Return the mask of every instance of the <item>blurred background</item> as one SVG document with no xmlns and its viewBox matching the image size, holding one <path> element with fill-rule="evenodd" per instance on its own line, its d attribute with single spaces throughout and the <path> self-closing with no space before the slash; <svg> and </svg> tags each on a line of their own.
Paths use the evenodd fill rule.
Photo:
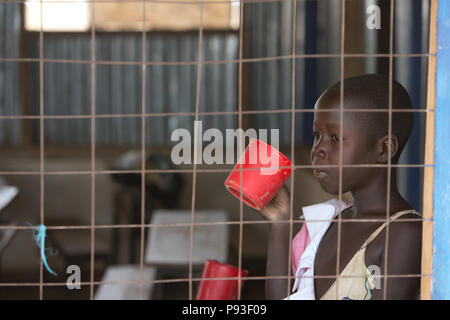
<svg viewBox="0 0 450 320">
<path fill-rule="evenodd" d="M 90 2 L 67 1 L 43 1 L 42 10 L 39 1 L 1 1 L 0 6 L 0 170 L 3 186 L 16 186 L 18 194 L 0 213 L 1 225 L 38 225 L 43 211 L 45 226 L 76 226 L 72 228 L 49 229 L 47 246 L 57 250 L 57 254 L 48 256 L 49 263 L 59 276 L 55 277 L 44 271 L 44 282 L 66 282 L 68 265 L 80 265 L 82 281 L 102 281 L 139 280 L 139 262 L 144 253 L 145 279 L 164 281 L 144 287 L 148 299 L 185 299 L 189 297 L 189 282 L 169 280 L 189 277 L 189 227 L 147 227 L 143 236 L 139 225 L 144 218 L 146 224 L 189 222 L 192 204 L 195 200 L 196 221 L 232 221 L 229 225 L 195 227 L 193 245 L 193 276 L 200 276 L 205 258 L 213 258 L 249 270 L 249 276 L 265 276 L 267 225 L 253 222 L 262 218 L 253 210 L 244 205 L 242 230 L 239 202 L 222 185 L 233 165 L 200 165 L 199 169 L 228 169 L 222 171 L 197 173 L 194 193 L 192 165 L 174 165 L 169 158 L 174 143 L 170 138 L 175 128 L 186 128 L 193 133 L 196 105 L 200 112 L 217 112 L 199 115 L 204 130 L 215 127 L 222 132 L 239 127 L 238 109 L 243 108 L 242 129 L 280 129 L 280 150 L 297 165 L 309 165 L 309 149 L 312 142 L 312 112 L 300 112 L 312 108 L 322 92 L 340 79 L 341 27 L 341 0 L 302 0 L 294 1 L 204 2 L 202 16 L 200 3 L 146 3 L 131 1 Z M 344 77 L 370 73 L 389 74 L 389 57 L 378 55 L 390 53 L 390 0 L 345 0 L 345 51 Z M 415 109 L 426 109 L 429 0 L 395 0 L 393 34 L 393 76 L 409 91 Z M 0 229 L 0 283 L 39 283 L 39 252 L 32 238 L 32 231 Z M 309 169 L 298 169 L 294 175 L 294 216 L 300 215 L 302 206 L 330 199 L 321 189 Z M 397 170 L 400 191 L 419 212 L 422 205 L 422 168 L 408 167 Z M 401 159 L 400 164 L 424 164 L 425 112 L 415 112 L 415 128 Z M 44 286 L 43 299 L 89 299 L 91 290 L 89 285 L 70 290 L 64 286 Z M 0 299 L 40 299 L 39 286 L 0 286 Z M 119 285 L 107 288 L 95 285 L 95 298 L 139 298 Z M 264 280 L 248 280 L 242 290 L 242 299 L 264 299 Z M 146 168 L 157 171 L 145 174 L 145 214 L 141 209 L 141 145 L 145 139 Z M 367 29 L 368 7 L 374 4 L 380 8 L 380 29 Z M 104 227 L 95 229 L 95 266 L 91 267 L 91 222 Z M 43 191 L 40 184 L 41 143 L 43 147 Z M 242 79 L 239 74 L 240 33 L 242 37 Z M 293 129 L 295 141 L 291 141 L 292 104 L 296 110 Z M 144 108 L 146 114 L 144 136 L 140 114 Z M 93 105 L 95 109 L 95 127 L 91 121 Z M 90 179 L 93 168 L 97 171 L 94 182 Z M 181 172 L 167 172 L 168 169 L 187 169 Z M 296 55 L 293 78 L 293 47 Z M 193 282 L 194 297 L 199 282 Z M 243 9 L 242 26 L 240 18 L 241 5 Z M 41 107 L 45 118 L 40 122 Z M 198 67 L 199 55 L 204 62 Z M 239 106 L 239 84 L 242 98 Z M 293 233 L 300 225 L 294 224 Z"/>
</svg>

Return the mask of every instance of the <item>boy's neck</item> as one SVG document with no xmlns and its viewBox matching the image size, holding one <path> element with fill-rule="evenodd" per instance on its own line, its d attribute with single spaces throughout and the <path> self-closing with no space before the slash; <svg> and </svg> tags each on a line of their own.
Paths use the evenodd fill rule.
<svg viewBox="0 0 450 320">
<path fill-rule="evenodd" d="M 377 176 L 380 177 L 364 188 L 352 191 L 353 201 L 353 218 L 364 218 L 364 216 L 380 215 L 384 216 L 386 215 L 387 179 L 387 174 Z M 406 209 L 411 207 L 401 195 L 398 190 L 396 180 L 396 173 L 395 169 L 392 169 L 391 174 L 391 179 L 389 194 L 389 200 L 390 214 Z"/>
</svg>

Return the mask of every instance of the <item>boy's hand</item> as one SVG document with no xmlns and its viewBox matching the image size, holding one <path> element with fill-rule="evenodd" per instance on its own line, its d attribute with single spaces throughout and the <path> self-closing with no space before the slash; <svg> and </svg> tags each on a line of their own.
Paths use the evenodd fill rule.
<svg viewBox="0 0 450 320">
<path fill-rule="evenodd" d="M 263 210 L 260 210 L 260 213 L 268 219 L 272 221 L 289 220 L 290 216 L 289 212 L 290 200 L 290 194 L 288 188 L 284 184 L 275 196 L 266 206 Z"/>
</svg>

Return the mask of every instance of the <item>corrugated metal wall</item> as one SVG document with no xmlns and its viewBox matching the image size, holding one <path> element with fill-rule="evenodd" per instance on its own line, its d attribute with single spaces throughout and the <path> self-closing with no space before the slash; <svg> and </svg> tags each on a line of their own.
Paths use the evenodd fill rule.
<svg viewBox="0 0 450 320">
<path fill-rule="evenodd" d="M 44 102 L 46 115 L 78 115 L 91 113 L 91 68 L 90 64 L 72 63 L 45 63 L 44 72 Z M 197 65 L 148 65 L 146 73 L 146 113 L 184 112 L 195 112 L 196 99 Z M 95 97 L 97 114 L 137 114 L 141 113 L 142 95 L 142 69 L 140 65 L 97 64 L 96 69 Z M 211 65 L 205 64 L 202 69 L 200 111 L 234 111 L 237 104 L 237 64 L 223 64 Z M 148 36 L 146 43 L 148 61 L 196 61 L 198 53 L 198 34 L 167 35 Z M 129 61 L 140 62 L 142 58 L 142 38 L 140 34 L 109 34 L 101 33 L 96 35 L 96 59 L 100 61 Z M 136 117 L 122 119 L 98 119 L 96 126 L 96 140 L 99 145 L 140 145 L 140 119 Z M 46 121 L 46 144 L 90 144 L 90 119 L 58 119 Z M 44 54 L 45 58 L 66 59 L 90 59 L 91 40 L 89 35 L 79 35 L 66 38 L 60 35 L 47 35 L 44 40 Z M 208 60 L 228 60 L 236 58 L 238 36 L 234 34 L 204 34 L 204 57 Z M 192 117 L 183 116 L 148 118 L 148 143 L 162 144 L 170 142 L 170 132 L 179 127 L 191 128 L 192 124 Z M 210 119 L 209 125 L 218 128 L 235 128 L 235 120 L 231 117 L 224 119 L 215 117 Z M 38 39 L 34 39 L 32 51 L 36 51 L 39 45 Z M 33 109 L 38 110 L 38 101 L 34 101 Z"/>
<path fill-rule="evenodd" d="M 89 64 L 60 63 L 44 63 L 44 111 L 46 115 L 70 115 L 91 114 L 91 68 Z M 292 3 L 283 1 L 269 4 L 259 3 L 246 5 L 246 22 L 251 41 L 246 49 L 247 57 L 263 57 L 291 54 Z M 173 66 L 148 66 L 146 82 L 147 112 L 191 112 L 195 111 L 197 65 Z M 129 114 L 140 113 L 142 81 L 141 67 L 137 65 L 100 65 L 96 66 L 96 113 Z M 291 60 L 281 60 L 268 62 L 252 63 L 249 69 L 251 81 L 249 105 L 245 105 L 244 109 L 260 109 L 291 108 Z M 237 111 L 238 63 L 221 64 L 206 64 L 202 66 L 202 75 L 199 111 Z M 147 42 L 147 56 L 149 61 L 196 61 L 198 54 L 198 33 L 149 35 Z M 120 34 L 97 33 L 96 38 L 96 59 L 104 61 L 141 61 L 142 47 L 141 35 L 129 33 Z M 44 58 L 91 60 L 91 40 L 89 34 L 44 34 Z M 98 145 L 140 145 L 140 120 L 136 118 L 122 119 L 98 119 L 96 126 L 96 138 Z M 90 119 L 50 119 L 45 121 L 45 145 L 60 144 L 90 144 Z M 204 60 L 223 60 L 238 59 L 238 33 L 204 33 Z M 192 128 L 192 116 L 148 118 L 148 143 L 161 144 L 170 142 L 170 132 L 177 127 Z M 279 126 L 285 122 L 290 124 L 290 116 L 278 114 L 269 116 L 252 116 L 250 120 L 253 128 L 280 128 L 282 141 L 290 144 L 290 126 Z M 237 127 L 237 116 L 203 116 L 204 128 L 213 127 L 223 130 Z M 37 62 L 28 66 L 32 87 L 32 114 L 39 114 L 39 70 Z M 28 45 L 28 57 L 39 57 L 39 41 L 37 34 Z M 16 33 L 14 37 L 19 42 L 18 25 L 7 21 L 3 34 L 8 34 L 13 28 Z M 297 78 L 297 101 L 302 100 L 303 78 Z M 14 74 L 13 89 L 3 91 L 19 93 L 18 70 Z M 21 142 L 17 132 L 13 139 L 3 139 L 4 143 L 15 144 Z M 20 18 L 19 6 L 14 4 L 14 13 L 7 16 Z M 297 40 L 303 42 L 303 33 L 300 27 Z M 301 72 L 302 64 L 297 61 L 297 72 Z M 20 112 L 20 106 L 16 103 L 15 112 Z M 299 17 L 298 26 L 303 25 Z M 7 135 L 4 129 L 1 136 Z M 302 13 L 301 5 L 297 11 Z M 39 129 L 35 127 L 35 136 Z"/>
<path fill-rule="evenodd" d="M 250 40 L 246 48 L 246 57 L 271 57 L 291 54 L 292 3 L 284 1 L 272 3 L 257 3 L 246 6 L 246 22 Z M 90 114 L 91 84 L 90 66 L 77 64 L 45 63 L 44 101 L 46 114 Z M 148 66 L 147 71 L 146 101 L 147 112 L 155 113 L 166 112 L 195 112 L 197 65 L 179 66 Z M 139 113 L 141 109 L 141 93 L 142 83 L 140 66 L 96 65 L 96 113 Z M 271 109 L 291 107 L 291 60 L 280 60 L 268 62 L 251 63 L 249 67 L 251 88 L 249 103 L 244 109 Z M 237 111 L 238 77 L 238 63 L 206 64 L 202 66 L 202 73 L 199 111 Z M 147 56 L 150 61 L 196 61 L 198 54 L 198 33 L 150 35 L 147 40 Z M 141 61 L 142 43 L 140 34 L 112 34 L 98 33 L 96 37 L 96 59 L 104 61 Z M 96 137 L 98 145 L 140 145 L 140 119 L 102 119 L 97 122 Z M 90 35 L 64 36 L 52 34 L 44 38 L 44 54 L 45 58 L 70 59 L 90 59 Z M 90 144 L 90 124 L 88 120 L 48 120 L 46 124 L 46 144 Z M 238 59 L 238 33 L 206 34 L 203 39 L 204 60 L 223 60 Z M 173 129 L 181 127 L 192 129 L 193 116 L 148 118 L 148 143 L 163 144 L 170 142 L 170 134 Z M 281 143 L 290 143 L 290 114 L 249 116 L 253 128 L 280 128 Z M 201 118 L 204 122 L 204 128 L 213 127 L 223 131 L 227 128 L 237 128 L 237 116 L 206 116 Z M 296 80 L 297 100 L 302 106 L 303 77 Z M 38 52 L 39 41 L 35 39 L 31 54 Z M 303 42 L 303 28 L 299 28 L 297 40 Z M 302 63 L 297 61 L 297 73 L 302 74 Z M 302 27 L 301 14 L 296 24 Z M 297 12 L 303 12 L 300 4 Z"/>
</svg>

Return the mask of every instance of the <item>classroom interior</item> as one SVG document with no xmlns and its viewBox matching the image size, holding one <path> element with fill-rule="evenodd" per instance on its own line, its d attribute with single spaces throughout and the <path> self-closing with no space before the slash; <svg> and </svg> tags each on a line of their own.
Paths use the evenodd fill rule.
<svg viewBox="0 0 450 320">
<path fill-rule="evenodd" d="M 0 284 L 0 299 L 194 299 L 200 282 L 187 280 L 201 276 L 206 258 L 246 269 L 252 278 L 243 282 L 239 299 L 265 299 L 264 292 L 268 225 L 256 211 L 238 201 L 223 185 L 234 164 L 199 164 L 194 175 L 192 164 L 174 164 L 170 157 L 175 143 L 170 135 L 178 128 L 185 128 L 194 136 L 194 120 L 202 121 L 203 131 L 214 127 L 225 134 L 226 129 L 279 129 L 280 151 L 299 166 L 309 166 L 314 104 L 322 92 L 341 78 L 369 73 L 392 74 L 409 92 L 416 112 L 414 130 L 399 162 L 398 182 L 401 193 L 417 211 L 422 212 L 425 151 L 426 108 L 429 38 L 430 0 L 395 1 L 394 13 L 389 0 L 320 0 L 220 1 L 207 0 L 177 3 L 144 1 L 108 1 L 91 4 L 87 1 L 0 1 L 0 186 L 14 186 L 18 193 L 0 212 L 0 227 Z M 301 216 L 301 207 L 330 199 L 308 168 L 298 168 L 286 184 L 293 180 L 293 215 Z M 47 226 L 46 255 L 48 264 L 57 275 L 50 274 L 40 261 L 41 253 L 34 239 L 32 226 Z M 82 286 L 70 289 L 65 284 L 71 273 L 69 266 L 79 266 Z M 371 4 L 380 8 L 380 28 L 369 28 L 368 20 L 373 13 L 366 10 Z M 189 222 L 195 212 L 193 226 L 156 226 L 160 223 Z M 221 225 L 195 224 L 215 218 L 231 223 Z M 146 282 L 141 289 L 138 283 L 141 271 Z M 298 232 L 300 224 L 294 223 L 292 233 Z M 343 194 L 343 199 L 351 202 L 351 194 Z"/>
</svg>

